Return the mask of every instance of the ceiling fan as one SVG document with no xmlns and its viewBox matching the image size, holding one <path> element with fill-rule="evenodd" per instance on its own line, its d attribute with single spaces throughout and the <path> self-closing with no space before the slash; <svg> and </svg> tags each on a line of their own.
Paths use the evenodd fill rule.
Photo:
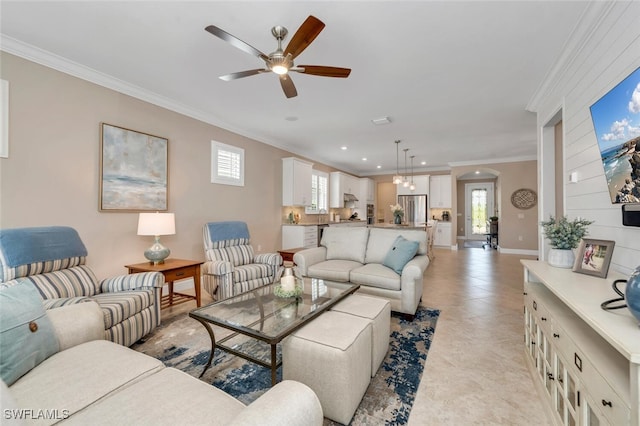
<svg viewBox="0 0 640 426">
<path fill-rule="evenodd" d="M 278 45 L 277 50 L 267 55 L 243 41 L 221 29 L 213 25 L 206 26 L 205 30 L 236 47 L 263 60 L 266 67 L 227 74 L 219 77 L 221 80 L 229 81 L 254 75 L 270 72 L 278 74 L 281 86 L 287 98 L 298 96 L 296 88 L 288 73 L 295 72 L 319 76 L 345 78 L 349 76 L 352 69 L 326 66 L 308 65 L 294 65 L 294 59 L 308 47 L 324 28 L 325 24 L 313 16 L 309 16 L 297 30 L 286 48 L 282 51 L 282 42 L 289 32 L 284 26 L 276 26 L 272 28 L 271 33 L 277 39 Z"/>
</svg>

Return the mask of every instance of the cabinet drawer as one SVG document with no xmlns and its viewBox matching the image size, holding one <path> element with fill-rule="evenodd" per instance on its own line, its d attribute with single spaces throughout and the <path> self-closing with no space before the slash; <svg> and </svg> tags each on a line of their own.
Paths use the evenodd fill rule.
<svg viewBox="0 0 640 426">
<path fill-rule="evenodd" d="M 551 337 L 552 330 L 550 313 L 542 303 L 541 304 L 538 297 L 534 297 L 531 303 L 532 311 L 536 319 L 539 326 Z"/>
<path fill-rule="evenodd" d="M 591 397 L 608 420 L 614 425 L 626 425 L 630 423 L 630 408 L 608 383 L 588 360 L 584 358 L 583 363 L 583 371 L 580 376 Z"/>
<path fill-rule="evenodd" d="M 552 322 L 552 331 L 551 336 L 552 343 L 556 348 L 557 351 L 566 362 L 568 368 L 573 368 L 578 373 L 580 373 L 582 366 L 582 362 L 585 358 L 584 354 L 580 351 L 578 349 L 574 342 L 570 338 L 568 333 L 559 325 L 557 321 Z"/>
<path fill-rule="evenodd" d="M 196 272 L 196 266 L 189 266 L 191 267 L 186 267 L 175 270 L 164 272 L 165 280 L 167 282 L 171 282 L 188 278 L 195 276 Z"/>
</svg>

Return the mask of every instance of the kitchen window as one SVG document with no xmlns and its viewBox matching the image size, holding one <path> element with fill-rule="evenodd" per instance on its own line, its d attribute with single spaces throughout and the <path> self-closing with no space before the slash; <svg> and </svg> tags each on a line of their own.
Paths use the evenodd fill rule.
<svg viewBox="0 0 640 426">
<path fill-rule="evenodd" d="M 311 206 L 307 206 L 305 209 L 305 214 L 320 214 L 321 212 L 324 214 L 328 212 L 328 173 L 315 170 L 312 170 L 312 197 Z"/>
<path fill-rule="evenodd" d="M 239 186 L 244 186 L 244 149 L 214 141 L 211 141 L 211 182 L 214 183 Z"/>
</svg>

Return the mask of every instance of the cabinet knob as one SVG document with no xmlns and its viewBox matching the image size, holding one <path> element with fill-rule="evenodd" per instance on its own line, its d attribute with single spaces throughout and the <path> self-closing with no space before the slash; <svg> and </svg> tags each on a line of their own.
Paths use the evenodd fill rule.
<svg viewBox="0 0 640 426">
<path fill-rule="evenodd" d="M 554 377 L 552 373 L 547 373 L 548 379 L 550 380 L 554 380 Z M 604 399 L 603 402 L 604 404 Z"/>
<path fill-rule="evenodd" d="M 523 292 L 523 296 L 524 294 L 525 296 L 529 294 L 527 292 Z"/>
<path fill-rule="evenodd" d="M 611 401 L 607 401 L 603 399 L 602 398 L 602 402 L 601 400 L 603 406 L 607 406 L 612 407 L 612 405 Z"/>
<path fill-rule="evenodd" d="M 559 334 L 555 333 L 553 333 L 553 337 L 555 338 L 559 338 L 561 336 Z"/>
<path fill-rule="evenodd" d="M 545 317 L 541 317 L 541 321 L 547 321 L 547 318 Z"/>
</svg>

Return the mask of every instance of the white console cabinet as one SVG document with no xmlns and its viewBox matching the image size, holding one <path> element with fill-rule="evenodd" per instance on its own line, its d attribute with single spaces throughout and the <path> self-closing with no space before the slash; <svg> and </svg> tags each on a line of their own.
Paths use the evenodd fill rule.
<svg viewBox="0 0 640 426">
<path fill-rule="evenodd" d="M 627 278 L 611 272 L 606 280 L 550 266 L 545 261 L 521 260 L 524 267 L 524 338 L 527 364 L 549 410 L 549 415 L 557 425 L 640 425 L 640 327 L 627 308 L 613 311 L 601 310 L 600 303 L 617 296 L 610 287 L 614 279 Z"/>
</svg>

